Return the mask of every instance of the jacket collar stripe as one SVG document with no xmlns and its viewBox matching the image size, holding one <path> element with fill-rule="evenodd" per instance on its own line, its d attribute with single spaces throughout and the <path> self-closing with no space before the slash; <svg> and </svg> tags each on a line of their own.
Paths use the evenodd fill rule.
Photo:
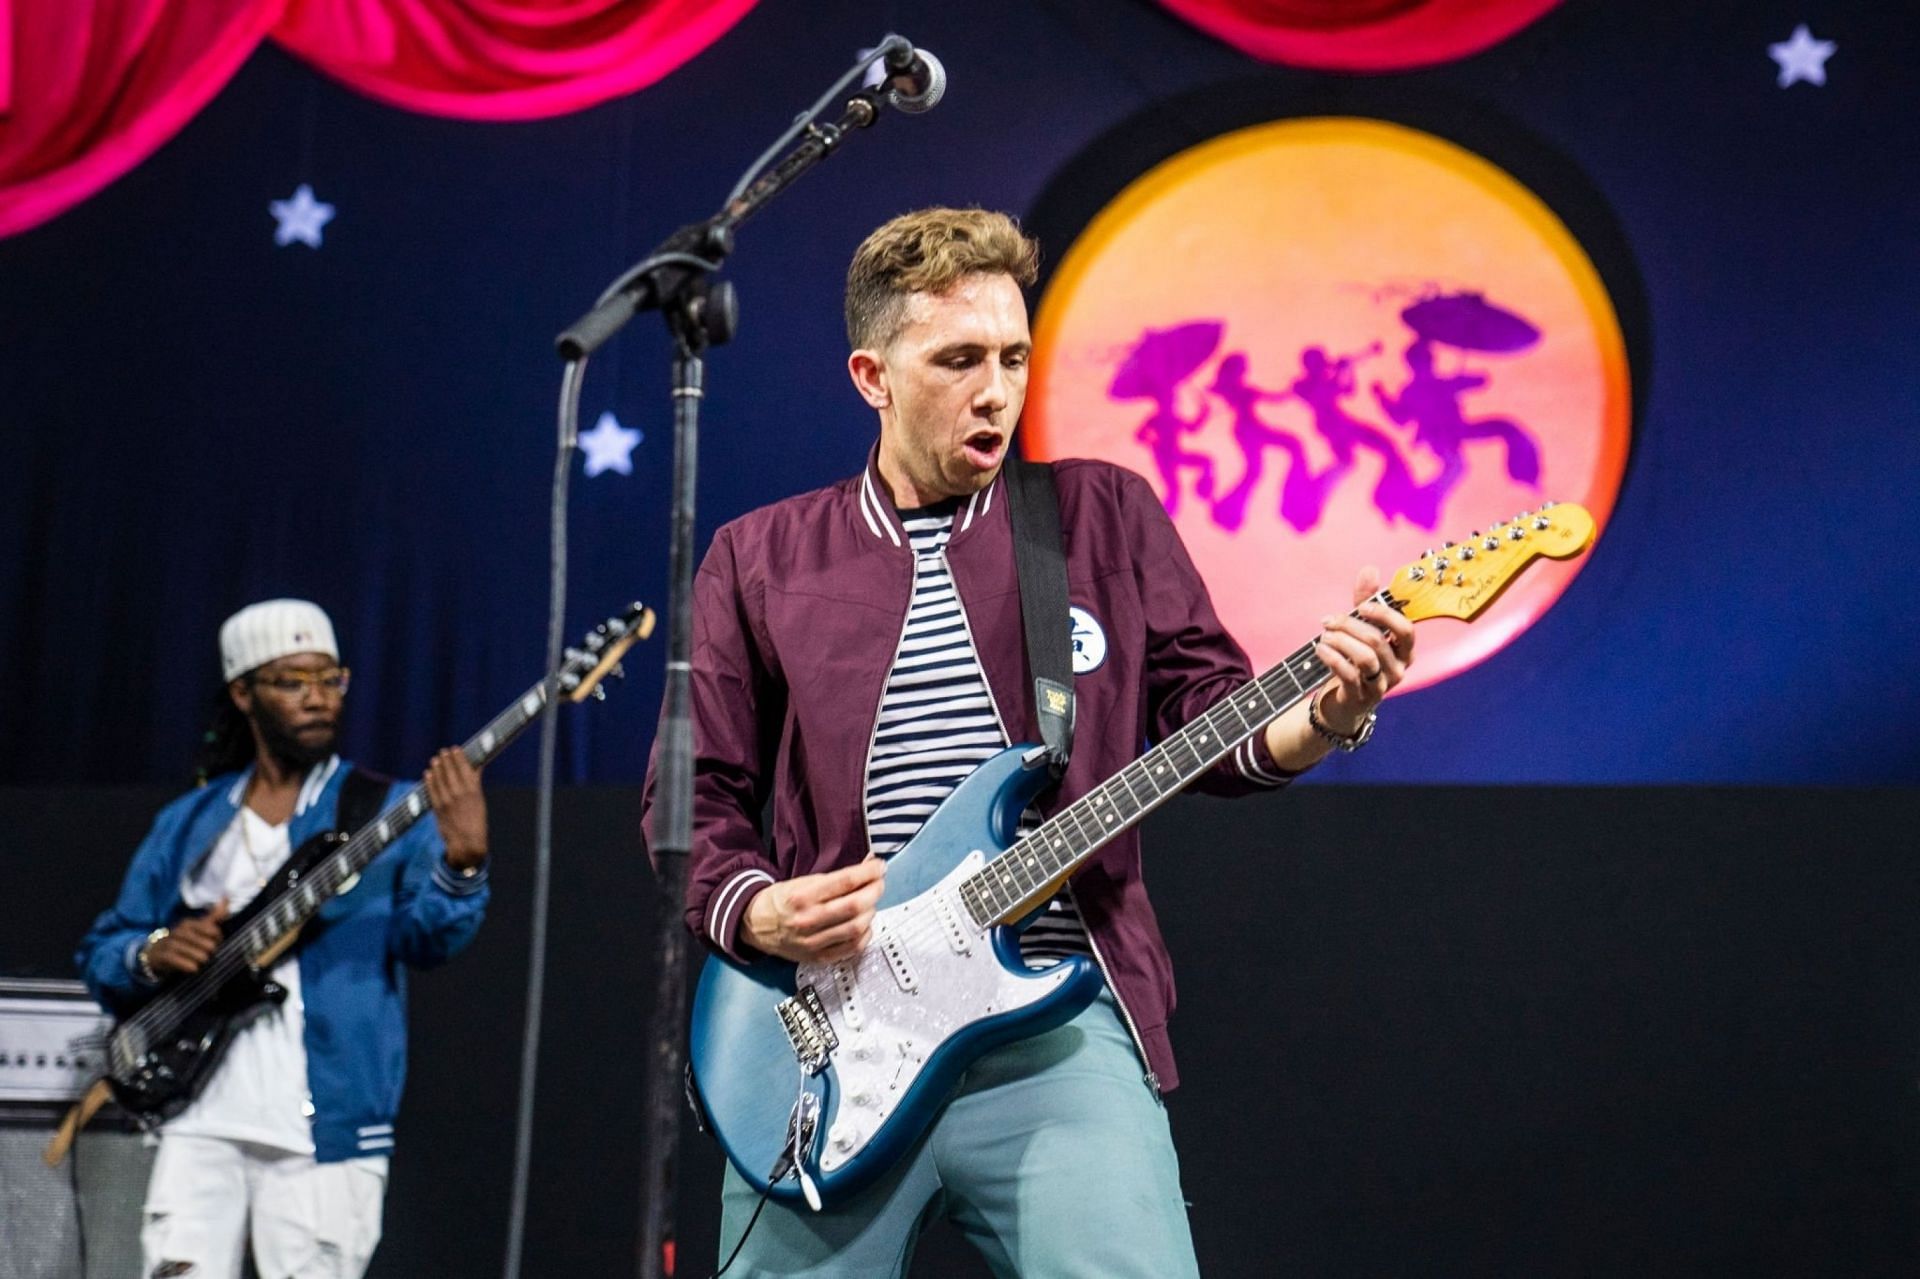
<svg viewBox="0 0 1920 1279">
<path fill-rule="evenodd" d="M 970 527 L 976 513 L 983 515 L 990 514 L 994 491 L 998 483 L 999 475 L 993 480 L 986 489 L 976 492 L 970 499 L 959 531 L 965 532 Z"/>
<path fill-rule="evenodd" d="M 311 768 L 296 799 L 295 814 L 302 814 L 315 802 L 338 768 L 341 760 L 337 754 Z M 226 799 L 229 806 L 237 808 L 243 804 L 249 783 L 253 774 L 253 766 L 249 765 L 240 773 L 227 793 Z"/>
<path fill-rule="evenodd" d="M 296 815 L 303 814 L 314 804 L 338 768 L 340 761 L 338 756 L 334 755 L 311 770 L 300 792 L 295 809 Z"/>
<path fill-rule="evenodd" d="M 862 476 L 859 497 L 860 512 L 874 538 L 886 537 L 896 548 L 904 544 L 891 501 L 883 498 L 874 479 L 878 449 Z M 996 475 L 994 481 L 971 496 L 963 512 L 959 515 L 955 532 L 966 532 L 977 517 L 991 514 L 995 494 L 1001 476 Z"/>
<path fill-rule="evenodd" d="M 897 548 L 902 545 L 902 540 L 893 523 L 891 512 L 882 505 L 874 486 L 871 468 L 863 476 L 861 495 L 861 510 L 874 536 L 881 537 L 881 524 L 885 524 L 885 534 Z"/>
</svg>

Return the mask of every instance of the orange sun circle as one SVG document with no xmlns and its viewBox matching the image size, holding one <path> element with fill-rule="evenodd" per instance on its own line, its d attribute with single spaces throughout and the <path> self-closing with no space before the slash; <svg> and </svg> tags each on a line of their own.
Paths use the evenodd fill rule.
<svg viewBox="0 0 1920 1279">
<path fill-rule="evenodd" d="M 1631 426 L 1628 362 L 1611 298 L 1578 240 L 1536 195 L 1488 160 L 1433 135 L 1383 121 L 1324 117 L 1267 124 L 1223 135 L 1160 164 L 1126 187 L 1071 246 L 1039 304 L 1024 443 L 1029 457 L 1100 457 L 1145 474 L 1161 493 L 1228 626 L 1263 668 L 1314 635 L 1322 615 L 1348 603 L 1357 567 L 1377 564 L 1384 580 L 1426 551 L 1551 500 L 1580 502 L 1604 528 L 1625 469 Z M 1440 619 L 1422 625 L 1419 659 L 1403 689 L 1438 681 L 1488 658 L 1550 607 L 1586 559 L 1536 565 L 1471 625 Z"/>
</svg>

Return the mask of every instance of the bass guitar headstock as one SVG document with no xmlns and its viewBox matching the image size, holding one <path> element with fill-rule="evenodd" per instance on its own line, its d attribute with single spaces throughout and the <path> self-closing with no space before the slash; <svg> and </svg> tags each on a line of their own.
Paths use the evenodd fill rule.
<svg viewBox="0 0 1920 1279">
<path fill-rule="evenodd" d="M 634 644 L 650 635 L 655 625 L 655 614 L 641 602 L 633 602 L 620 615 L 607 618 L 585 636 L 578 647 L 568 648 L 556 676 L 557 691 L 568 700 L 579 704 L 590 697 L 600 701 L 605 699 L 604 680 L 622 678 L 621 659 Z"/>
<path fill-rule="evenodd" d="M 1416 621 L 1443 616 L 1469 621 L 1494 600 L 1527 567 L 1540 558 L 1567 559 L 1584 551 L 1595 539 L 1595 523 L 1587 509 L 1573 503 L 1549 503 L 1484 530 L 1475 530 L 1458 544 L 1448 541 L 1397 572 L 1387 589 L 1406 617 Z"/>
</svg>

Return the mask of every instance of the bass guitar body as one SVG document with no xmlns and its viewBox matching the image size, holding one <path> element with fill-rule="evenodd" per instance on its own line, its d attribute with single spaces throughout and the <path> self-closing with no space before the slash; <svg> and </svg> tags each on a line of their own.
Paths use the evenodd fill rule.
<svg viewBox="0 0 1920 1279">
<path fill-rule="evenodd" d="M 173 1017 L 129 1020 L 114 1031 L 106 1078 L 120 1106 L 151 1123 L 173 1118 L 193 1101 L 239 1031 L 255 1017 L 284 1000 L 286 991 L 269 977 L 270 968 L 296 939 L 300 929 L 296 922 L 287 928 L 280 942 L 251 962 L 236 962 L 232 951 L 214 960 L 232 970 L 216 975 L 204 997 L 184 1004 Z M 247 907 L 228 921 L 228 932 L 237 933 L 279 910 L 292 919 L 305 874 L 347 841 L 345 832 L 322 832 L 306 840 Z"/>
</svg>

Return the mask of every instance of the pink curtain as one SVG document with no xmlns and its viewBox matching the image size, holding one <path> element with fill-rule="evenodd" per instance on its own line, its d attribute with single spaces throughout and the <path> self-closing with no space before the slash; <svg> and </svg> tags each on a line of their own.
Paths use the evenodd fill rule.
<svg viewBox="0 0 1920 1279">
<path fill-rule="evenodd" d="M 287 12 L 272 37 L 296 55 L 368 96 L 422 113 L 480 120 L 527 119 L 574 112 L 649 85 L 697 54 L 735 24 L 756 0 L 286 0 Z"/>
<path fill-rule="evenodd" d="M 1445 62 L 1464 57 L 1504 40 L 1555 7 L 1560 0 L 1160 0 L 1164 7 L 1199 28 L 1262 60 L 1318 69 L 1363 72 L 1394 71 Z"/>
<path fill-rule="evenodd" d="M 298 56 L 368 96 L 423 113 L 478 120 L 533 119 L 579 110 L 649 85 L 694 56 L 738 21 L 756 0 L 0 0 L 0 237 L 34 227 L 95 193 L 151 154 L 206 105 L 268 35 Z"/>
<path fill-rule="evenodd" d="M 227 83 L 277 18 L 283 0 L 0 0 L 0 52 L 8 55 L 0 72 L 0 236 L 13 234 L 51 218 L 124 174 L 176 133 Z"/>
</svg>

